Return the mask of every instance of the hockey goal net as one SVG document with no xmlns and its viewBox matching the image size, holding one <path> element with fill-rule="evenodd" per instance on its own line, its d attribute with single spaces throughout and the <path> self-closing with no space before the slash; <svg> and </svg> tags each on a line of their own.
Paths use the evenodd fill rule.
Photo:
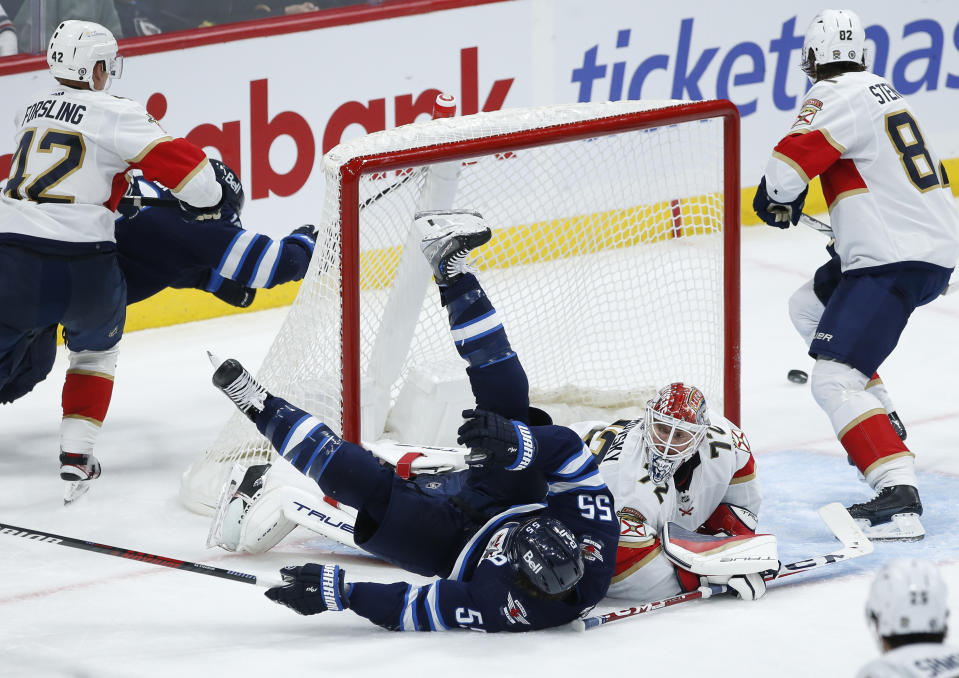
<svg viewBox="0 0 959 678">
<path fill-rule="evenodd" d="M 555 405 L 638 410 L 663 384 L 682 379 L 705 391 L 711 408 L 739 420 L 739 118 L 730 102 L 631 101 L 506 110 L 412 124 L 340 144 L 325 155 L 326 196 L 315 255 L 301 289 L 257 376 L 267 388 L 325 421 L 349 439 L 368 441 L 391 436 L 391 410 L 411 376 L 464 371 L 450 339 L 447 319 L 412 231 L 412 218 L 417 209 L 468 208 L 481 212 L 495 232 L 491 242 L 474 252 L 474 266 L 530 379 L 532 401 L 549 411 Z M 272 457 L 270 446 L 239 413 L 183 476 L 180 495 L 187 508 L 210 512 L 227 471 L 235 460 L 248 465 Z"/>
</svg>

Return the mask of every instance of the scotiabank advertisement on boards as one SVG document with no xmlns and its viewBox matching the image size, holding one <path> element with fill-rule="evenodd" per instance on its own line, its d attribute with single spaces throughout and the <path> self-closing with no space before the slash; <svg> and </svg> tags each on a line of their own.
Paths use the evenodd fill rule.
<svg viewBox="0 0 959 678">
<path fill-rule="evenodd" d="M 789 129 L 809 84 L 799 67 L 804 30 L 820 7 L 752 0 L 659 2 L 653 14 L 635 0 L 509 0 L 390 18 L 360 22 L 133 56 L 126 60 L 123 77 L 112 84 L 111 93 L 143 102 L 171 135 L 188 137 L 238 170 L 248 193 L 244 224 L 271 235 L 284 235 L 295 224 L 319 220 L 324 190 L 321 155 L 340 141 L 428 117 L 437 90 L 457 96 L 460 114 L 557 103 L 630 99 L 731 99 L 742 114 L 742 185 L 755 186 L 772 146 Z M 954 116 L 959 87 L 959 1 L 938 0 L 904 3 L 893 0 L 856 0 L 845 5 L 859 13 L 866 28 L 873 71 L 884 75 L 915 107 L 924 135 L 943 158 L 959 158 L 959 129 Z M 0 76 L 0 121 L 9 121 L 53 84 L 46 69 Z M 5 177 L 13 147 L 14 125 L 0 128 L 0 175 Z"/>
</svg>

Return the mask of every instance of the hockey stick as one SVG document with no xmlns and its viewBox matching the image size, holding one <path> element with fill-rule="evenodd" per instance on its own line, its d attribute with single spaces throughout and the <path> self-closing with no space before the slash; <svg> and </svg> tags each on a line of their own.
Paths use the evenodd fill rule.
<svg viewBox="0 0 959 678">
<path fill-rule="evenodd" d="M 766 582 L 776 580 L 830 564 L 847 560 L 872 553 L 874 547 L 843 506 L 837 502 L 821 507 L 817 512 L 833 533 L 843 544 L 843 548 L 830 553 L 782 565 L 777 573 L 764 577 Z M 610 622 L 631 617 L 702 598 L 708 598 L 725 593 L 729 590 L 727 585 L 716 584 L 707 586 L 702 586 L 695 590 L 633 607 L 597 616 L 574 620 L 570 625 L 577 631 L 589 630 Z"/>
<path fill-rule="evenodd" d="M 799 223 L 811 228 L 833 239 L 834 235 L 830 225 L 820 220 L 803 213 L 799 217 Z M 941 294 L 942 297 L 959 291 L 959 277 L 956 280 L 948 284 Z"/>
<path fill-rule="evenodd" d="M 204 575 L 270 588 L 285 585 L 282 581 L 241 572 L 146 553 L 34 530 L 28 530 L 7 524 L 0 523 L 0 534 L 24 538 L 33 541 L 59 545 L 142 562 Z"/>
</svg>

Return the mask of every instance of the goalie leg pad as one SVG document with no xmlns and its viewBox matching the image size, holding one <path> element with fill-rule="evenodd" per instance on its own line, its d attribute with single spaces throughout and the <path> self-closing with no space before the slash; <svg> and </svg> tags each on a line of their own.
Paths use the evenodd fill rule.
<svg viewBox="0 0 959 678">
<path fill-rule="evenodd" d="M 668 523 L 663 527 L 662 548 L 667 558 L 680 568 L 701 576 L 731 576 L 753 574 L 778 569 L 779 565 L 776 537 L 770 534 L 742 535 L 727 537 L 704 535 L 686 530 L 674 523 Z"/>
</svg>

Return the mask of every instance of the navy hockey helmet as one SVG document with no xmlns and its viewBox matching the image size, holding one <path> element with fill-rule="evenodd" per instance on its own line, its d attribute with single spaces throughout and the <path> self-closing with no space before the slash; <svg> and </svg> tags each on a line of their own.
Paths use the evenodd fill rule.
<svg viewBox="0 0 959 678">
<path fill-rule="evenodd" d="M 584 564 L 580 548 L 574 534 L 559 520 L 543 516 L 538 516 L 524 522 L 511 533 L 506 548 L 507 557 L 538 591 L 551 595 L 563 593 L 575 586 L 584 574 Z"/>
</svg>

